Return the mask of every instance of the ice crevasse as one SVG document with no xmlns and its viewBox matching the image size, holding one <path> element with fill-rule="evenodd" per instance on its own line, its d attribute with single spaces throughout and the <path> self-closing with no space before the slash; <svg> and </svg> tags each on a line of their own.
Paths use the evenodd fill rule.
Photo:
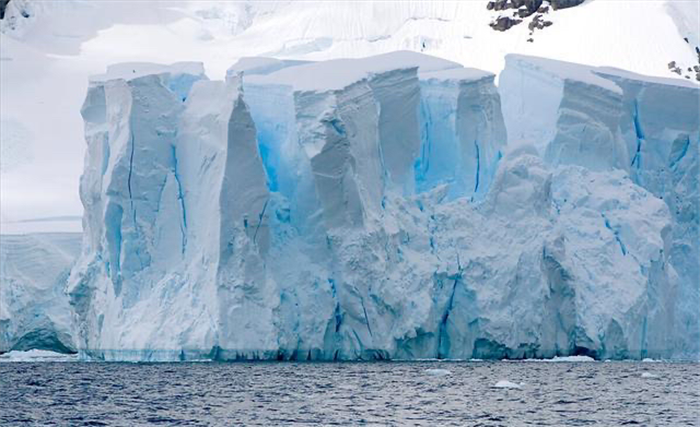
<svg viewBox="0 0 700 427">
<path fill-rule="evenodd" d="M 120 64 L 93 78 L 82 110 L 88 146 L 80 193 L 85 207 L 83 249 L 67 281 L 77 346 L 83 357 L 110 360 L 270 359 L 329 360 L 408 358 L 516 358 L 582 354 L 602 358 L 692 358 L 698 355 L 697 269 L 697 168 L 697 114 L 664 119 L 652 112 L 661 97 L 697 112 L 697 87 L 610 70 L 511 56 L 497 88 L 492 74 L 413 52 L 396 52 L 367 58 L 309 62 L 246 57 L 230 69 L 225 82 L 208 80 L 199 64 Z"/>
</svg>

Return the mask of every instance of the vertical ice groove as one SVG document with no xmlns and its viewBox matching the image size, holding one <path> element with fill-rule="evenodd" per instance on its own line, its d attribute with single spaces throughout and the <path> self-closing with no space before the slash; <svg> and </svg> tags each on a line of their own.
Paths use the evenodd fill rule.
<svg viewBox="0 0 700 427">
<path fill-rule="evenodd" d="M 183 187 L 178 171 L 178 161 L 175 144 L 172 147 L 173 169 L 173 173 L 177 184 L 178 190 L 178 194 L 177 196 L 179 201 L 181 212 L 181 222 L 180 227 L 182 236 L 181 241 L 181 253 L 184 254 L 186 249 L 187 241 L 187 216 L 184 192 Z"/>
<path fill-rule="evenodd" d="M 630 166 L 635 166 L 636 162 L 636 168 L 639 169 L 641 168 L 641 155 L 642 143 L 644 139 L 644 134 L 642 128 L 641 122 L 639 116 L 639 110 L 638 101 L 636 98 L 634 101 L 634 106 L 633 121 L 635 133 L 637 139 L 636 150 Z"/>
<path fill-rule="evenodd" d="M 259 229 L 263 221 L 264 217 L 268 204 L 270 200 L 269 197 L 268 197 L 264 204 L 262 209 L 258 217 L 258 221 L 253 237 L 253 242 L 257 242 L 257 237 Z"/>
<path fill-rule="evenodd" d="M 440 359 L 449 357 L 449 337 L 447 333 L 447 323 L 451 312 L 454 306 L 454 298 L 458 283 L 460 279 L 460 273 L 454 279 L 451 291 L 444 311 L 440 321 L 437 346 L 437 358 Z M 447 345 L 447 349 L 443 348 L 443 345 Z"/>
<path fill-rule="evenodd" d="M 129 145 L 130 149 L 129 160 L 129 166 L 127 181 L 127 186 L 129 198 L 132 211 L 134 208 L 133 204 L 132 185 L 132 180 L 133 166 L 135 150 L 135 136 L 131 132 Z"/>
<path fill-rule="evenodd" d="M 480 156 L 479 145 L 477 141 L 475 138 L 474 143 L 476 161 L 475 182 L 475 186 L 474 191 L 475 195 L 477 193 L 479 188 L 480 164 Z"/>
<path fill-rule="evenodd" d="M 607 217 L 603 214 L 605 213 L 601 214 L 604 220 L 605 227 L 613 233 L 614 237 L 619 245 L 620 248 L 623 256 L 627 254 L 627 252 L 626 248 L 621 239 L 619 234 L 619 230 L 615 229 L 613 229 Z"/>
</svg>

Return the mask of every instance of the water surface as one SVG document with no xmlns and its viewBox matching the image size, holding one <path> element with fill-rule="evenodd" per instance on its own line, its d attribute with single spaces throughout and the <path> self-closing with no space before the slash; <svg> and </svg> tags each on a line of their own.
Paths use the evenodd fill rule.
<svg viewBox="0 0 700 427">
<path fill-rule="evenodd" d="M 230 363 L 125 364 L 119 363 L 0 363 L 0 425 L 108 425 L 123 426 L 146 425 L 296 425 L 371 425 L 548 426 L 623 425 L 690 426 L 700 425 L 700 364 L 634 363 L 440 362 L 388 362 L 384 363 Z M 519 385 L 521 389 L 493 388 L 501 379 Z"/>
</svg>

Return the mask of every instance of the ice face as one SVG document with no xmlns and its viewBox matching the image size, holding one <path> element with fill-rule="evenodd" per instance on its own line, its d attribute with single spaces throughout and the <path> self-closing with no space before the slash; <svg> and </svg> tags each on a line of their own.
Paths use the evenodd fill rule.
<svg viewBox="0 0 700 427">
<path fill-rule="evenodd" d="M 621 70 L 601 67 L 590 67 L 537 58 L 512 55 L 507 58 L 508 66 L 501 76 L 501 92 L 504 98 L 504 113 L 513 132 L 521 137 L 516 143 L 527 141 L 529 135 L 540 136 L 541 151 L 549 164 L 578 164 L 594 170 L 620 169 L 627 172 L 634 183 L 644 188 L 666 203 L 673 217 L 673 223 L 669 228 L 665 255 L 671 268 L 668 285 L 652 292 L 649 298 L 662 299 L 670 292 L 678 297 L 663 303 L 652 301 L 663 309 L 673 347 L 680 354 L 696 357 L 700 350 L 700 327 L 697 308 L 700 304 L 700 287 L 698 243 L 698 147 L 700 143 L 700 89 L 694 84 L 680 80 L 648 77 Z M 546 85 L 564 87 L 553 97 L 540 97 L 536 94 Z M 546 111 L 547 119 L 532 118 Z"/>
<path fill-rule="evenodd" d="M 677 133 L 649 130 L 649 138 L 672 148 L 654 150 L 674 158 L 677 174 L 659 189 L 645 185 L 625 167 L 630 135 L 628 91 L 623 84 L 581 65 L 552 66 L 545 61 L 521 60 L 501 78 L 508 129 L 515 134 L 513 147 L 506 151 L 506 131 L 493 75 L 426 56 L 401 52 L 372 58 L 296 64 L 264 59 L 238 64 L 226 83 L 206 81 L 195 71 L 183 80 L 196 82 L 189 87 L 171 85 L 168 68 L 129 79 L 101 80 L 92 84 L 83 109 L 89 148 L 81 187 L 86 227 L 84 250 L 68 281 L 82 356 L 113 360 L 262 359 L 509 358 L 584 355 L 600 358 L 693 357 L 694 344 L 678 333 L 699 315 L 678 294 L 692 301 L 694 287 L 684 282 L 694 268 L 682 246 L 680 230 L 697 230 L 697 214 L 684 221 L 676 212 L 698 193 L 689 173 L 698 163 Z M 662 200 L 657 191 L 668 191 L 673 181 L 676 202 Z M 692 129 L 693 123 L 681 118 L 673 128 Z M 659 176 L 651 161 L 645 176 Z M 534 121 L 520 121 L 518 110 Z"/>
<path fill-rule="evenodd" d="M 498 95 L 493 84 L 494 75 L 478 70 L 462 68 L 435 72 L 421 73 L 421 107 L 422 139 L 421 152 L 415 163 L 417 188 L 421 191 L 429 190 L 441 184 L 449 184 L 449 197 L 470 196 L 479 199 L 485 194 L 490 185 L 507 139 Z"/>
<path fill-rule="evenodd" d="M 0 235 L 0 352 L 40 349 L 63 353 L 76 351 L 76 346 L 73 338 L 68 300 L 64 293 L 64 288 L 72 265 L 80 251 L 81 237 L 80 233 L 41 233 L 28 235 Z"/>
</svg>

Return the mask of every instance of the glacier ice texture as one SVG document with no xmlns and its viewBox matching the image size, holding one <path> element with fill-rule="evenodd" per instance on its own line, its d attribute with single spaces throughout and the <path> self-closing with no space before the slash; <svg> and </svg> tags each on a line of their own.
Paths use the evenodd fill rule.
<svg viewBox="0 0 700 427">
<path fill-rule="evenodd" d="M 666 348 L 678 358 L 697 359 L 700 354 L 700 235 L 698 229 L 700 218 L 698 187 L 698 150 L 700 146 L 700 90 L 697 85 L 682 80 L 648 77 L 621 70 L 603 67 L 591 67 L 517 55 L 508 55 L 507 66 L 500 79 L 500 90 L 512 145 L 537 143 L 541 153 L 551 165 L 580 165 L 592 170 L 618 169 L 626 172 L 632 182 L 648 191 L 667 205 L 672 218 L 671 224 L 665 235 L 663 276 L 650 276 L 648 303 L 661 318 L 655 323 L 648 317 L 644 318 L 644 340 L 648 339 L 651 325 L 667 324 Z M 556 110 L 557 114 L 541 114 Z"/>
<path fill-rule="evenodd" d="M 188 63 L 165 66 L 130 64 L 117 66 L 92 81 L 82 110 L 88 146 L 80 192 L 85 209 L 83 250 L 67 284 L 81 356 L 107 360 L 273 359 L 326 360 L 438 358 L 534 358 L 581 355 L 603 358 L 697 358 L 697 263 L 697 122 L 697 88 L 672 81 L 657 82 L 631 73 L 510 56 L 498 90 L 491 74 L 418 53 L 396 52 L 367 58 L 301 63 L 264 58 L 246 59 L 230 68 L 225 82 L 208 81 L 200 66 Z M 665 117 L 671 105 L 690 112 Z"/>
<path fill-rule="evenodd" d="M 73 337 L 70 306 L 64 292 L 73 262 L 80 252 L 81 242 L 81 233 L 37 233 L 25 235 L 0 235 L 0 353 L 11 351 L 24 351 L 36 349 L 64 353 L 75 353 L 77 349 Z"/>
</svg>

